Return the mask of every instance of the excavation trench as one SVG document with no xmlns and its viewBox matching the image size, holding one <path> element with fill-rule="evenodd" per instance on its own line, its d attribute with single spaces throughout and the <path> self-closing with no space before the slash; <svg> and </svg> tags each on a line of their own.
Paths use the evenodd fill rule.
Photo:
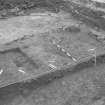
<svg viewBox="0 0 105 105">
<path fill-rule="evenodd" d="M 24 101 L 30 100 L 30 101 L 29 105 L 33 104 L 34 100 L 32 98 L 33 94 L 42 96 L 41 95 L 40 91 L 46 91 L 46 93 L 42 93 L 44 94 L 46 95 L 48 93 L 47 90 L 45 89 L 49 89 L 48 91 L 54 91 L 56 88 L 55 89 L 55 84 L 59 87 L 57 87 L 59 91 L 59 89 L 61 90 L 60 93 L 52 93 L 55 94 L 57 96 L 62 93 L 63 89 L 62 91 L 63 86 L 60 86 L 63 81 L 67 82 L 67 88 L 72 87 L 72 83 L 68 83 L 67 81 L 76 81 L 78 85 L 78 81 L 74 79 L 76 78 L 75 75 L 80 76 L 77 78 L 81 78 L 83 79 L 86 77 L 81 77 L 82 73 L 84 75 L 89 79 L 88 75 L 93 75 L 93 77 L 97 74 L 102 75 L 104 75 L 104 71 L 105 65 L 104 67 L 105 61 L 105 55 L 101 55 L 97 57 L 97 63 L 96 67 L 94 64 L 94 60 L 93 58 L 87 61 L 76 64 L 75 66 L 69 67 L 65 69 L 59 70 L 52 72 L 49 73 L 38 77 L 37 79 L 35 78 L 30 79 L 26 81 L 19 82 L 5 86 L 0 88 L 0 103 L 8 105 L 11 105 L 11 103 L 20 102 L 22 99 L 21 103 L 24 105 Z M 65 93 L 66 95 L 66 97 L 64 98 L 68 99 L 68 94 L 70 93 Z M 50 99 L 44 98 L 48 101 Z M 50 97 L 49 95 L 51 94 L 48 94 L 49 98 Z M 42 104 L 45 105 L 46 105 L 46 103 Z M 94 79 L 91 79 L 91 80 L 92 81 Z M 92 97 L 94 98 L 97 96 Z M 63 103 L 63 99 L 62 102 L 60 103 Z M 36 97 L 35 100 L 37 100 Z M 59 100 L 60 99 L 56 100 L 59 101 Z M 59 96 L 62 97 L 64 96 Z M 39 102 L 40 104 L 40 99 Z M 67 91 L 69 91 L 68 89 Z M 99 97 L 101 97 L 100 95 Z M 66 101 L 65 103 L 67 103 Z M 17 98 L 18 97 L 20 98 Z"/>
</svg>

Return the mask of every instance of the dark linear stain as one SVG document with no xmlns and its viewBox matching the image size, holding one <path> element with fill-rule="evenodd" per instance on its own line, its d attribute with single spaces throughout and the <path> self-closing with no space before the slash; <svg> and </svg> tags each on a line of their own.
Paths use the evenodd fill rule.
<svg viewBox="0 0 105 105">
<path fill-rule="evenodd" d="M 9 52 L 13 52 L 11 51 L 16 52 L 20 52 L 19 48 L 15 48 L 11 49 L 8 49 L 4 51 L 0 51 L 0 54 L 5 54 Z"/>
<path fill-rule="evenodd" d="M 20 52 L 24 59 L 25 58 L 26 58 L 25 62 L 22 62 L 20 61 L 17 63 L 19 67 L 20 66 L 24 64 L 24 63 L 28 63 L 30 65 L 28 66 L 33 65 L 34 68 L 39 69 L 40 67 L 40 65 L 36 62 L 34 61 L 24 53 L 19 49 Z M 20 64 L 19 64 L 19 63 L 20 62 Z"/>
</svg>

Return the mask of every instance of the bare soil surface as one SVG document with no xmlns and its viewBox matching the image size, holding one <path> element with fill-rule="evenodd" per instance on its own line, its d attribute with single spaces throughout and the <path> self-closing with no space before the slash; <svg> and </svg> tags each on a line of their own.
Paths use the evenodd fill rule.
<svg viewBox="0 0 105 105">
<path fill-rule="evenodd" d="M 105 13 L 104 2 L 101 2 L 93 0 L 64 0 L 66 1 L 60 0 L 17 0 L 19 1 L 11 0 L 0 0 L 0 62 L 0 105 L 62 105 L 105 105 L 104 98 L 104 74 L 105 44 Z"/>
</svg>

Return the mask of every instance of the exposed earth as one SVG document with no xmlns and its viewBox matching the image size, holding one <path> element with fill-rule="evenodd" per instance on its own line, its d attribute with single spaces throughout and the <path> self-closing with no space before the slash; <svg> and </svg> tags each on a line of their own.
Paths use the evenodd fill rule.
<svg viewBox="0 0 105 105">
<path fill-rule="evenodd" d="M 104 67 L 105 61 L 105 1 L 91 0 L 17 0 L 0 0 L 0 105 L 104 105 L 105 103 L 105 71 L 104 73 L 105 65 Z"/>
</svg>

